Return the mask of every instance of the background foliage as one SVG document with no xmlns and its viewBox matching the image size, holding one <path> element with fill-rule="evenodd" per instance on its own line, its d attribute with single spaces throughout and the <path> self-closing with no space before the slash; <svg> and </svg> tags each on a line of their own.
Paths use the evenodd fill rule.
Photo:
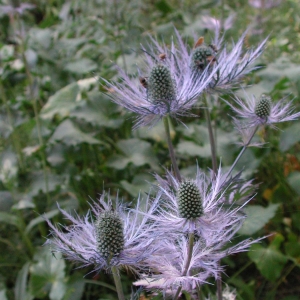
<svg viewBox="0 0 300 300">
<path fill-rule="evenodd" d="M 76 209 L 79 214 L 84 214 L 89 207 L 90 198 L 96 199 L 105 187 L 114 196 L 118 192 L 130 206 L 140 191 L 148 192 L 150 182 L 154 182 L 153 172 L 164 174 L 163 166 L 170 166 L 166 142 L 161 124 L 151 129 L 131 130 L 134 116 L 109 101 L 104 89 L 99 83 L 98 77 L 117 80 L 113 64 L 117 63 L 134 75 L 139 59 L 140 43 L 148 43 L 147 34 L 154 34 L 168 43 L 174 33 L 174 25 L 189 41 L 194 34 L 209 39 L 214 35 L 210 28 L 209 17 L 215 17 L 228 27 L 224 37 L 229 44 L 249 28 L 245 46 L 255 45 L 269 34 L 267 48 L 259 63 L 262 68 L 245 79 L 249 92 L 259 96 L 262 92 L 269 93 L 275 100 L 291 94 L 299 111 L 300 75 L 300 37 L 299 0 L 282 1 L 280 6 L 269 9 L 257 9 L 249 5 L 247 1 L 197 1 L 193 0 L 129 1 L 31 0 L 29 9 L 18 10 L 24 3 L 2 1 L 0 12 L 0 106 L 0 231 L 0 299 L 49 299 L 53 300 L 82 299 L 115 299 L 116 295 L 109 274 L 92 274 L 89 269 L 75 270 L 73 266 L 42 246 L 48 233 L 43 214 L 54 222 L 65 223 L 57 209 L 57 204 L 68 210 Z M 249 148 L 238 166 L 245 169 L 245 175 L 260 184 L 258 193 L 246 211 L 249 216 L 239 235 L 255 237 L 272 234 L 248 253 L 228 258 L 221 263 L 228 266 L 223 280 L 237 291 L 238 299 L 298 299 L 300 292 L 300 245 L 299 241 L 300 225 L 300 154 L 300 122 L 281 126 L 278 131 L 267 127 L 259 132 L 256 140 L 269 142 L 263 149 Z M 210 167 L 209 143 L 202 110 L 196 109 L 197 118 L 184 120 L 189 128 L 173 122 L 172 134 L 182 172 L 186 175 L 193 174 L 196 159 L 201 168 Z M 213 97 L 210 103 L 217 136 L 218 154 L 224 167 L 229 167 L 238 152 L 237 137 L 228 114 L 230 109 Z M 125 274 L 123 280 L 126 293 L 130 296 L 133 274 Z M 206 285 L 206 291 L 214 291 L 214 286 Z M 227 22 L 232 15 L 233 23 Z"/>
</svg>

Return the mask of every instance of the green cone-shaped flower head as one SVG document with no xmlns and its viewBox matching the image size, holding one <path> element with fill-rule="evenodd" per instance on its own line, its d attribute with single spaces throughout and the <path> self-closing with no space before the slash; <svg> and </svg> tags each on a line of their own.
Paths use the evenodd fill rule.
<svg viewBox="0 0 300 300">
<path fill-rule="evenodd" d="M 166 103 L 176 99 L 176 90 L 174 82 L 172 79 L 170 71 L 166 66 L 162 65 L 157 65 L 152 68 L 147 84 L 148 99 L 153 103 L 156 104 L 161 102 Z"/>
<path fill-rule="evenodd" d="M 119 255 L 120 251 L 124 249 L 124 241 L 123 224 L 119 216 L 115 212 L 111 211 L 106 211 L 101 213 L 95 223 L 96 231 L 97 248 L 101 255 L 107 259 L 109 259 L 115 256 Z"/>
<path fill-rule="evenodd" d="M 255 110 L 255 114 L 259 117 L 264 118 L 269 116 L 271 111 L 271 103 L 272 105 L 271 99 L 270 97 L 266 95 L 262 95 L 260 99 L 256 105 Z"/>
<path fill-rule="evenodd" d="M 206 66 L 210 63 L 215 60 L 215 53 L 212 47 L 204 45 L 203 45 L 194 49 L 192 53 L 191 66 L 192 69 L 196 71 L 200 71 L 204 70 Z"/>
<path fill-rule="evenodd" d="M 179 213 L 182 218 L 191 219 L 200 217 L 203 215 L 203 211 L 202 200 L 200 192 L 198 188 L 194 182 L 189 180 L 181 183 L 177 192 L 177 202 L 178 200 Z"/>
</svg>

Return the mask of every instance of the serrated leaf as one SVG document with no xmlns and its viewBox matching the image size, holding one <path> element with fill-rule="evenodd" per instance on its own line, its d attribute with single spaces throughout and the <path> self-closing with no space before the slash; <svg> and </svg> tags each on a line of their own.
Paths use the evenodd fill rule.
<svg viewBox="0 0 300 300">
<path fill-rule="evenodd" d="M 31 275 L 29 285 L 31 294 L 38 298 L 43 298 L 49 294 L 51 300 L 59 300 L 63 299 L 66 290 L 65 267 L 65 261 L 62 259 L 60 254 L 57 254 L 55 258 L 51 253 L 49 247 L 45 247 L 34 256 L 34 260 L 37 261 L 31 265 L 30 270 Z"/>
<path fill-rule="evenodd" d="M 300 194 L 300 172 L 296 171 L 291 173 L 290 173 L 288 177 L 287 176 L 287 181 L 289 184 L 295 191 L 299 196 Z"/>
<path fill-rule="evenodd" d="M 270 281 L 274 281 L 280 277 L 282 269 L 287 261 L 287 257 L 285 256 L 279 251 L 274 247 L 270 246 L 267 248 L 265 248 L 261 245 L 256 244 L 252 245 L 248 255 L 252 261 L 256 264 L 256 266 L 260 271 L 263 276 Z"/>
<path fill-rule="evenodd" d="M 289 127 L 284 129 L 280 136 L 280 144 L 279 146 L 281 151 L 283 152 L 288 150 L 294 145 L 298 142 L 300 141 L 300 125 L 297 121 L 297 123 L 295 123 Z"/>
<path fill-rule="evenodd" d="M 79 87 L 77 83 L 72 83 L 61 89 L 49 98 L 47 102 L 41 111 L 41 117 L 45 119 L 51 119 L 56 115 L 58 115 L 63 118 L 64 117 L 68 116 L 71 110 L 75 108 L 78 104 L 79 103 L 75 101 L 79 92 Z"/>
<path fill-rule="evenodd" d="M 26 227 L 25 229 L 25 233 L 29 233 L 32 229 L 35 226 L 42 222 L 45 222 L 45 218 L 50 219 L 55 216 L 59 213 L 59 210 L 57 209 L 53 210 L 52 210 L 46 213 L 41 216 L 35 217 L 37 218 L 32 219 Z"/>
<path fill-rule="evenodd" d="M 123 154 L 118 155 L 114 155 L 109 159 L 108 164 L 109 166 L 120 170 L 124 169 L 127 165 L 131 163 L 138 167 L 142 166 L 146 164 L 151 165 L 152 168 L 158 170 L 158 161 L 156 157 L 153 153 L 151 149 L 151 144 L 147 142 L 136 139 L 129 139 L 127 140 L 120 140 L 117 144 L 117 146 L 122 153 Z"/>
<path fill-rule="evenodd" d="M 27 280 L 29 269 L 30 264 L 31 263 L 27 262 L 18 273 L 14 290 L 15 300 L 30 300 L 34 298 L 27 290 Z"/>
<path fill-rule="evenodd" d="M 75 146 L 82 143 L 93 144 L 101 144 L 102 142 L 81 131 L 75 126 L 71 120 L 67 119 L 66 119 L 58 126 L 51 137 L 49 141 L 50 143 L 54 143 L 58 141 L 60 141 L 67 145 L 74 146 Z"/>
<path fill-rule="evenodd" d="M 268 223 L 270 219 L 274 217 L 279 204 L 270 204 L 269 206 L 265 208 L 261 206 L 257 205 L 252 205 L 245 208 L 244 211 L 247 216 L 247 217 L 243 225 L 239 231 L 239 234 L 250 235 L 254 234 L 254 233 L 262 228 Z"/>
</svg>

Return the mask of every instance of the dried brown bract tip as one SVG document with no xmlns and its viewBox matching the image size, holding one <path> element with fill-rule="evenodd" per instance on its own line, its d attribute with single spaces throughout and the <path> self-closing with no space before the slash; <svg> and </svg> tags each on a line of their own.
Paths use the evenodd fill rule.
<svg viewBox="0 0 300 300">
<path fill-rule="evenodd" d="M 204 42 L 204 37 L 200 37 L 197 41 L 194 46 L 194 48 L 200 47 Z"/>
<path fill-rule="evenodd" d="M 165 53 L 161 53 L 160 55 L 159 53 L 159 59 L 161 60 L 165 60 L 166 58 L 166 54 Z"/>
</svg>

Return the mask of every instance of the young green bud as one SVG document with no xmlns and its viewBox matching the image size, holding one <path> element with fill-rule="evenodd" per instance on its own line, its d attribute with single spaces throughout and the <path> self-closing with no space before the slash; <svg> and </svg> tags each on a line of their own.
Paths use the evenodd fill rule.
<svg viewBox="0 0 300 300">
<path fill-rule="evenodd" d="M 123 226 L 122 222 L 120 218 L 117 214 L 112 211 L 106 211 L 101 213 L 95 223 L 96 231 L 97 248 L 101 255 L 107 259 L 109 259 L 115 256 L 119 255 L 120 251 L 124 249 L 124 241 Z"/>
<path fill-rule="evenodd" d="M 255 110 L 255 114 L 259 117 L 264 118 L 269 116 L 271 111 L 271 99 L 269 96 L 263 95 L 262 95 L 260 99 L 256 105 Z"/>
<path fill-rule="evenodd" d="M 170 71 L 166 66 L 161 65 L 157 65 L 152 68 L 147 84 L 148 90 L 148 98 L 152 103 L 157 104 L 161 102 L 166 103 L 176 99 L 176 90 L 174 82 L 172 79 Z"/>
<path fill-rule="evenodd" d="M 202 216 L 203 214 L 202 198 L 199 190 L 195 183 L 192 181 L 185 181 L 183 182 L 182 182 L 177 192 L 177 198 L 180 216 L 187 219 L 197 218 Z"/>
<path fill-rule="evenodd" d="M 193 50 L 192 55 L 191 68 L 196 71 L 200 71 L 204 70 L 206 66 L 210 63 L 214 62 L 216 60 L 215 57 L 215 53 L 212 47 L 206 46 L 207 45 L 203 45 L 199 47 L 198 47 Z"/>
</svg>

